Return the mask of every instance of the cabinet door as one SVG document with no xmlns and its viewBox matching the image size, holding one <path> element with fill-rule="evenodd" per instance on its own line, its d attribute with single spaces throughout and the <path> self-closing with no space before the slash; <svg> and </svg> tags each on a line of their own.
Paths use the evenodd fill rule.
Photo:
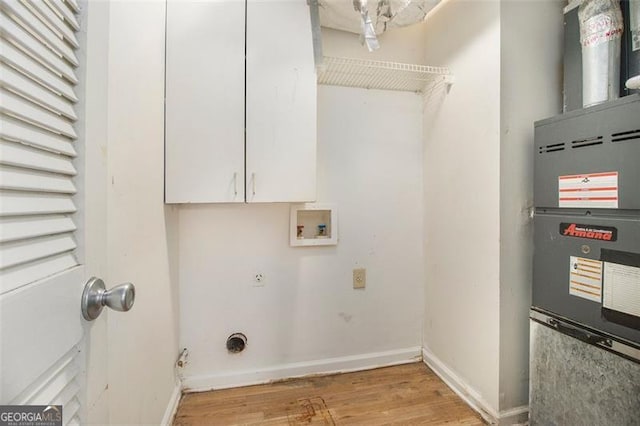
<svg viewBox="0 0 640 426">
<path fill-rule="evenodd" d="M 244 126 L 245 2 L 230 0 L 197 1 L 189 0 L 169 0 L 167 4 L 166 78 L 165 198 L 167 203 L 208 202 L 244 202 Z"/>
<path fill-rule="evenodd" d="M 309 9 L 305 0 L 269 1 L 247 0 L 246 138 L 246 198 L 248 202 L 275 202 L 314 201 L 316 196 L 316 80 Z"/>
</svg>

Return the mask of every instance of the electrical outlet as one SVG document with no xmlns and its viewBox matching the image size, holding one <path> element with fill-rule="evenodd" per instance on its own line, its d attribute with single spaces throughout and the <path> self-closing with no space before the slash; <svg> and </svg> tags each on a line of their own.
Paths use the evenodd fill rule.
<svg viewBox="0 0 640 426">
<path fill-rule="evenodd" d="M 353 288 L 356 289 L 364 289 L 366 285 L 366 269 L 364 268 L 353 269 Z"/>
<path fill-rule="evenodd" d="M 264 276 L 262 273 L 256 273 L 254 279 L 254 287 L 259 287 L 264 286 L 265 277 Z"/>
</svg>

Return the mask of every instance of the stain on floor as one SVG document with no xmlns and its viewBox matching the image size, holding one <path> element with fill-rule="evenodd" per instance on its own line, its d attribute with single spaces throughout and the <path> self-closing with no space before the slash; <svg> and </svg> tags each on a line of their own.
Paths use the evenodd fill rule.
<svg viewBox="0 0 640 426">
<path fill-rule="evenodd" d="M 288 415 L 289 425 L 293 426 L 304 425 L 327 425 L 332 426 L 336 424 L 333 419 L 329 410 L 323 398 L 316 396 L 318 397 L 306 398 L 301 398 L 297 400 L 292 411 L 300 411 L 297 413 Z"/>
</svg>

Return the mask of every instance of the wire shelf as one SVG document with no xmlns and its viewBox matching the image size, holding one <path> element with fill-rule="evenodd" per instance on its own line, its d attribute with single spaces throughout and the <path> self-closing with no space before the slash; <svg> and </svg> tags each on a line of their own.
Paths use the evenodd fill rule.
<svg viewBox="0 0 640 426">
<path fill-rule="evenodd" d="M 434 85 L 442 82 L 451 84 L 452 78 L 449 69 L 445 67 L 439 67 L 381 61 L 365 60 L 361 59 L 330 57 L 325 56 L 318 74 L 318 84 L 373 89 L 404 91 L 422 93 L 427 93 Z"/>
</svg>

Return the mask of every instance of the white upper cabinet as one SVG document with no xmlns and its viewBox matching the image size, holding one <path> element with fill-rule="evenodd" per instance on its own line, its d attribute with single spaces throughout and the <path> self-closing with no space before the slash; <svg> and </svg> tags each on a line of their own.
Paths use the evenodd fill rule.
<svg viewBox="0 0 640 426">
<path fill-rule="evenodd" d="M 166 73 L 165 198 L 167 203 L 244 202 L 244 126 L 245 4 L 241 1 L 184 1 L 170 0 L 167 4 Z"/>
<path fill-rule="evenodd" d="M 247 4 L 247 75 L 246 95 L 247 101 L 246 138 L 247 202 L 293 201 L 313 201 L 316 197 L 316 80 L 309 9 L 305 0 L 285 1 L 271 1 L 249 0 Z"/>
<path fill-rule="evenodd" d="M 167 5 L 165 197 L 167 203 L 264 202 L 314 201 L 316 193 L 316 80 L 309 9 L 305 0 L 245 1 L 224 0 L 216 1 L 169 0 Z"/>
</svg>

